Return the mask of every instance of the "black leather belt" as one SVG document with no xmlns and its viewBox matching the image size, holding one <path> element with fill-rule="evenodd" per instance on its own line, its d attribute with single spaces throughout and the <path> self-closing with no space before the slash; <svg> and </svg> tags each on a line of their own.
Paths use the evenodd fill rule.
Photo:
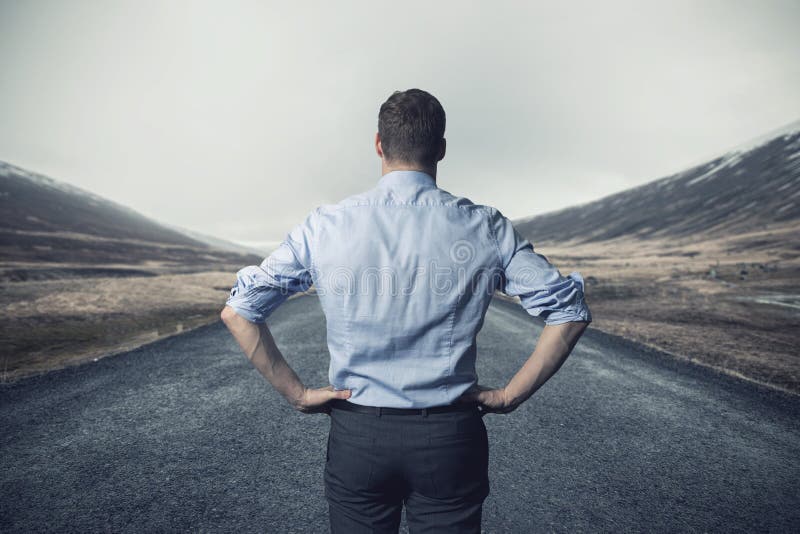
<svg viewBox="0 0 800 534">
<path fill-rule="evenodd" d="M 439 413 L 461 411 L 472 411 L 478 409 L 478 403 L 459 403 L 423 408 L 409 408 L 381 407 L 361 405 L 342 399 L 333 399 L 328 402 L 331 408 L 370 414 L 379 416 L 382 414 L 405 415 L 426 415 L 432 413 Z"/>
</svg>

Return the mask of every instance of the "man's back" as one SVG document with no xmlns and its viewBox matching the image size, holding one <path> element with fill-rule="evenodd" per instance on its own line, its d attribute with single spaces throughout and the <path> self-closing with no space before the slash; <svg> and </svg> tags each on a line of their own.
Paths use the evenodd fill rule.
<svg viewBox="0 0 800 534">
<path fill-rule="evenodd" d="M 438 187 L 432 176 L 416 170 L 394 170 L 382 176 L 375 187 L 334 204 L 319 206 L 288 234 L 280 249 L 258 266 L 249 266 L 238 272 L 247 287 L 263 284 L 286 289 L 256 320 L 262 319 L 292 291 L 306 290 L 313 283 L 326 316 L 328 345 L 331 357 L 328 379 L 335 389 L 350 389 L 350 402 L 372 406 L 415 408 L 450 404 L 477 382 L 475 367 L 477 335 L 495 288 L 522 297 L 523 306 L 533 315 L 543 314 L 549 324 L 588 318 L 588 310 L 583 303 L 582 281 L 577 273 L 564 277 L 515 232 L 508 219 L 495 209 L 452 194 Z"/>
<path fill-rule="evenodd" d="M 333 207 L 320 209 L 314 261 L 317 288 L 328 323 L 328 337 L 332 360 L 329 379 L 334 388 L 352 390 L 350 401 L 371 406 L 420 407 L 449 404 L 476 381 L 474 340 L 493 290 L 491 276 L 498 263 L 497 250 L 491 242 L 486 209 L 436 187 L 433 178 L 418 171 L 394 171 L 382 176 L 377 186 L 362 194 L 347 199 Z"/>
</svg>

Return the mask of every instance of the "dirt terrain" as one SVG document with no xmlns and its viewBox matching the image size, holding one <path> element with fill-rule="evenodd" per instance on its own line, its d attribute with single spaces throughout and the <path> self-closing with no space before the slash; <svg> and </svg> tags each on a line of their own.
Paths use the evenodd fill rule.
<svg viewBox="0 0 800 534">
<path fill-rule="evenodd" d="M 29 281 L 0 282 L 0 306 L 4 311 L 5 318 L 0 339 L 0 382 L 10 382 L 22 377 L 127 351 L 146 343 L 193 329 L 219 320 L 219 314 L 236 279 L 236 268 L 226 271 L 140 276 L 107 276 Z"/>
<path fill-rule="evenodd" d="M 0 306 L 5 311 L 1 346 L 0 377 L 5 381 L 127 350 L 147 342 L 218 320 L 221 305 L 235 280 L 235 271 L 147 276 L 99 277 L 7 282 L 0 284 Z"/>
<path fill-rule="evenodd" d="M 767 238 L 777 241 L 793 239 L 800 234 L 800 224 L 795 223 L 780 230 L 766 231 L 704 241 L 667 239 L 655 240 L 620 239 L 590 243 L 535 246 L 535 250 L 543 254 L 565 274 L 577 269 L 586 281 L 586 299 L 593 314 L 592 326 L 739 376 L 800 394 L 800 258 L 796 252 L 778 247 L 758 251 L 756 243 Z"/>
</svg>

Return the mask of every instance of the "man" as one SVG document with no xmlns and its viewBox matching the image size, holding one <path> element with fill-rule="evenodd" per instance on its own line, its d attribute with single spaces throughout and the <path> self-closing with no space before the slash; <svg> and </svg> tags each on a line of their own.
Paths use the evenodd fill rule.
<svg viewBox="0 0 800 534">
<path fill-rule="evenodd" d="M 480 532 L 482 505 L 489 492 L 487 432 L 482 417 L 487 413 L 511 413 L 558 370 L 591 320 L 579 272 L 565 277 L 522 237 L 498 210 L 451 194 L 437 186 L 437 163 L 445 157 L 445 113 L 437 99 L 423 90 L 395 91 L 381 107 L 374 147 L 382 162 L 382 176 L 374 187 L 336 203 L 315 208 L 260 265 L 241 268 L 221 317 L 258 370 L 299 412 L 330 414 L 324 483 L 332 533 L 398 532 L 403 504 L 411 533 Z M 495 289 L 518 297 L 529 314 L 544 318 L 546 324 L 528 361 L 502 389 L 479 385 L 475 369 L 476 337 Z M 317 389 L 306 388 L 284 359 L 264 321 L 290 294 L 307 290 L 314 285 L 326 318 L 330 360 L 329 386 Z"/>
</svg>

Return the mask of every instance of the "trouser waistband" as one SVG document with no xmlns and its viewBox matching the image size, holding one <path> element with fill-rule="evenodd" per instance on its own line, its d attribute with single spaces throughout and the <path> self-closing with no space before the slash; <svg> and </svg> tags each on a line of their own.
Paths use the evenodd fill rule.
<svg viewBox="0 0 800 534">
<path fill-rule="evenodd" d="M 449 405 L 445 405 L 422 408 L 408 408 L 382 407 L 362 405 L 342 399 L 333 399 L 329 401 L 330 408 L 371 414 L 380 416 L 381 414 L 404 415 L 426 415 L 432 413 L 439 413 L 463 411 L 473 411 L 478 409 L 478 403 L 456 403 Z"/>
</svg>

